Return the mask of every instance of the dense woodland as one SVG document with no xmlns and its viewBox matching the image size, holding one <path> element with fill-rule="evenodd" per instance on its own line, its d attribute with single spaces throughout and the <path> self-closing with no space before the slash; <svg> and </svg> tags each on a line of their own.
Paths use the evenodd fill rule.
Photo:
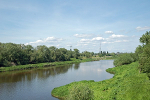
<svg viewBox="0 0 150 100">
<path fill-rule="evenodd" d="M 150 30 L 149 32 L 147 31 L 146 33 L 141 36 L 143 37 L 140 37 L 139 41 L 143 44 L 141 45 L 140 45 L 136 48 L 135 53 L 126 53 L 118 55 L 118 58 L 114 61 L 114 65 L 117 66 L 123 65 L 125 64 L 129 64 L 133 62 L 137 61 L 139 62 L 139 66 L 140 72 L 142 72 L 147 73 L 150 78 Z"/>
</svg>

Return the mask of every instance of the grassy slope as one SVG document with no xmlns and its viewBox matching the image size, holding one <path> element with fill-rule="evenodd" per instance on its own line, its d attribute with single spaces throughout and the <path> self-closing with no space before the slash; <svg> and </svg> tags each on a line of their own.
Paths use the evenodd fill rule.
<svg viewBox="0 0 150 100">
<path fill-rule="evenodd" d="M 75 82 L 68 84 L 67 85 L 55 88 L 52 91 L 52 95 L 56 97 L 63 98 L 67 97 L 67 96 L 69 93 L 69 91 L 67 91 L 75 85 L 80 84 L 85 84 L 89 86 L 89 88 L 93 90 L 94 92 L 94 100 L 150 100 L 150 83 L 149 79 L 146 74 L 142 73 L 139 73 L 138 66 L 138 62 L 135 62 L 128 65 L 125 65 L 117 67 L 107 69 L 108 72 L 115 73 L 114 77 L 110 79 L 102 81 L 97 82 L 91 81 L 85 81 Z"/>
<path fill-rule="evenodd" d="M 0 72 L 9 71 L 18 70 L 22 70 L 36 68 L 40 68 L 52 66 L 56 66 L 57 67 L 59 65 L 71 64 L 76 63 L 85 62 L 97 60 L 100 60 L 100 58 L 95 58 L 97 57 L 93 58 L 90 58 L 81 60 L 79 59 L 71 58 L 71 61 L 65 61 L 57 62 L 43 63 L 34 64 L 20 65 L 8 67 L 0 67 Z"/>
</svg>

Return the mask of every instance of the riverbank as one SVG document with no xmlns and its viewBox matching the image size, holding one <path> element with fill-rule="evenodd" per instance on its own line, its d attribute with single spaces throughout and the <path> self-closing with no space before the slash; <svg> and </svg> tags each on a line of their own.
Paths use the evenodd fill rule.
<svg viewBox="0 0 150 100">
<path fill-rule="evenodd" d="M 79 59 L 71 58 L 71 60 L 70 61 L 66 61 L 54 62 L 42 63 L 34 64 L 20 65 L 8 67 L 0 67 L 0 72 L 12 71 L 17 70 L 21 70 L 32 69 L 36 68 L 37 69 L 45 67 L 56 66 L 54 67 L 59 67 L 59 65 L 71 64 L 83 62 L 96 61 L 102 59 L 98 57 L 93 57 L 91 58 L 81 59 L 83 60 Z"/>
<path fill-rule="evenodd" d="M 64 86 L 61 86 L 53 89 L 51 93 L 54 97 L 63 98 L 61 99 L 66 99 L 72 95 L 70 91 L 72 88 L 80 86 L 88 86 L 88 87 L 92 92 L 93 90 L 93 99 L 96 100 L 149 100 L 150 98 L 150 83 L 149 79 L 145 73 L 139 73 L 139 71 L 138 67 L 139 63 L 138 62 L 134 62 L 130 64 L 107 69 L 106 71 L 114 74 L 114 77 L 110 79 L 102 81 L 97 82 L 91 81 L 86 81 L 73 82 Z"/>
</svg>

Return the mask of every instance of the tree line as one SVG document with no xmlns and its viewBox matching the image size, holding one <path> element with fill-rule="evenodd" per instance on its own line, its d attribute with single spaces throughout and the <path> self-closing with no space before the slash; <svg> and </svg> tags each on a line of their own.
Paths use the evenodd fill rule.
<svg viewBox="0 0 150 100">
<path fill-rule="evenodd" d="M 89 58 L 93 56 L 95 54 L 92 52 L 85 51 L 81 53 L 80 52 L 78 49 L 71 50 L 68 50 L 64 48 L 57 48 L 54 46 L 48 47 L 44 45 L 40 45 L 36 47 L 34 47 L 30 45 L 19 44 L 11 43 L 0 43 L 0 67 L 14 66 L 17 65 L 33 64 L 38 63 L 50 62 L 61 61 L 69 61 L 71 57 L 72 58 L 81 59 L 81 56 L 86 56 L 84 57 Z"/>
</svg>

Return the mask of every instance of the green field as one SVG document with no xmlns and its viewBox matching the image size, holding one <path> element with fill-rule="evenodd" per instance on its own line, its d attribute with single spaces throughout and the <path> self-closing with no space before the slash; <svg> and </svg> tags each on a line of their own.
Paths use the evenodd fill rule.
<svg viewBox="0 0 150 100">
<path fill-rule="evenodd" d="M 146 74 L 147 73 L 140 73 L 138 67 L 139 63 L 138 62 L 134 62 L 128 65 L 124 65 L 112 68 L 107 69 L 106 71 L 112 73 L 114 73 L 114 77 L 110 79 L 102 81 L 96 82 L 92 81 L 88 81 L 84 80 L 84 81 L 75 82 L 68 84 L 64 86 L 58 87 L 53 89 L 51 93 L 53 96 L 64 99 L 70 99 L 71 95 L 75 97 L 76 92 L 82 91 L 83 90 L 87 90 L 88 87 L 91 90 L 89 91 L 93 91 L 93 95 L 92 99 L 97 100 L 150 100 L 150 83 L 149 79 Z M 80 96 L 77 97 L 79 97 L 86 94 L 86 93 L 82 92 Z M 73 89 L 77 89 L 79 91 L 76 91 Z M 74 92 L 73 94 L 71 91 L 74 90 Z M 87 92 L 87 95 L 88 93 L 89 89 Z"/>
</svg>

